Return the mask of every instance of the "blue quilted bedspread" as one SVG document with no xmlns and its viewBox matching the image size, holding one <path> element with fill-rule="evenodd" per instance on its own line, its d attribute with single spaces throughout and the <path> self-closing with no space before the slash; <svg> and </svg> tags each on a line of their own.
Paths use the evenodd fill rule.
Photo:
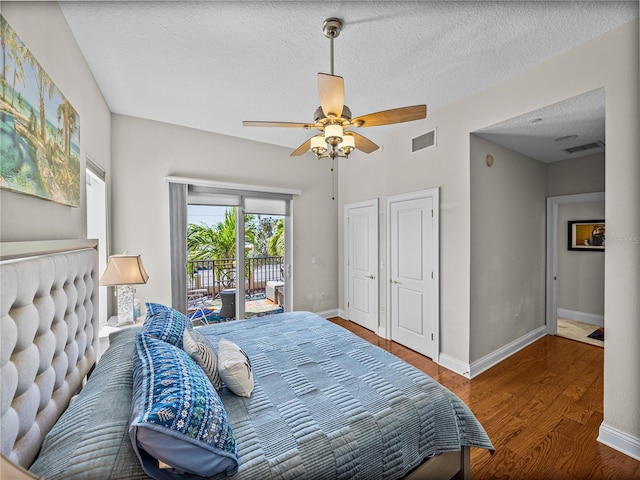
<svg viewBox="0 0 640 480">
<path fill-rule="evenodd" d="M 494 449 L 484 430 L 463 402 L 428 376 L 394 356 L 313 313 L 297 312 L 218 324 L 198 328 L 217 348 L 219 338 L 224 337 L 236 343 L 249 355 L 253 368 L 255 386 L 250 398 L 236 396 L 224 387 L 220 394 L 235 436 L 240 465 L 238 472 L 229 478 L 233 480 L 298 479 L 304 480 L 401 478 L 428 457 L 468 446 Z M 128 433 L 132 394 L 132 360 L 137 328 L 122 329 L 111 336 L 110 345 L 76 401 L 71 404 L 46 438 L 39 457 L 30 469 L 48 480 L 148 480 L 133 450 Z"/>
<path fill-rule="evenodd" d="M 255 388 L 250 398 L 240 397 L 223 388 L 221 396 L 236 436 L 240 467 L 235 479 L 296 478 L 401 478 L 428 457 L 441 453 L 460 450 L 462 445 L 493 449 L 492 444 L 478 421 L 462 401 L 427 375 L 387 352 L 357 337 L 345 329 L 309 312 L 295 312 L 198 328 L 215 346 L 222 335 L 236 343 L 249 355 L 255 376 Z"/>
</svg>

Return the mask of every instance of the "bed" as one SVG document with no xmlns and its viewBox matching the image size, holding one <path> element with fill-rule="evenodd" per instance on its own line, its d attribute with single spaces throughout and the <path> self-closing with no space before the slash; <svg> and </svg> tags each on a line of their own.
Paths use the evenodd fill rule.
<svg viewBox="0 0 640 480">
<path fill-rule="evenodd" d="M 148 479 L 146 450 L 136 444 L 136 432 L 141 432 L 135 407 L 149 403 L 145 388 L 149 378 L 160 378 L 158 369 L 145 369 L 146 363 L 162 357 L 165 367 L 173 354 L 182 367 L 174 369 L 194 372 L 181 343 L 186 329 L 201 336 L 221 352 L 221 338 L 241 348 L 249 363 L 253 384 L 249 397 L 233 393 L 225 382 L 218 391 L 209 384 L 206 397 L 218 397 L 225 414 L 224 437 L 216 436 L 217 448 L 228 447 L 233 439 L 238 464 L 208 478 L 254 479 L 259 478 L 469 478 L 470 447 L 494 449 L 481 425 L 461 400 L 420 371 L 336 325 L 310 312 L 295 312 L 192 328 L 188 321 L 179 333 L 171 323 L 177 344 L 154 337 L 152 330 L 161 323 L 153 309 L 163 308 L 163 318 L 180 319 L 180 313 L 153 303 L 144 326 L 119 330 L 111 335 L 110 344 L 86 382 L 75 380 L 90 371 L 99 345 L 95 308 L 97 286 L 94 255 L 89 248 L 88 266 L 78 269 L 77 250 L 59 252 L 21 261 L 28 251 L 0 264 L 2 279 L 2 413 L 2 455 L 42 479 Z M 59 321 L 39 320 L 36 336 L 30 328 L 25 340 L 5 341 L 5 323 L 14 322 L 22 333 L 16 308 L 36 312 L 51 281 L 48 275 L 37 289 L 9 295 L 5 292 L 8 275 L 38 275 L 31 262 L 42 261 L 71 266 L 65 282 L 78 292 L 52 302 L 63 312 L 82 311 L 83 322 L 77 313 L 63 313 L 52 316 L 70 324 L 61 335 Z M 75 381 L 55 380 L 51 391 L 42 387 L 42 372 L 48 371 L 51 353 L 41 354 L 37 371 L 14 383 L 20 387 L 5 389 L 5 375 L 20 359 L 20 352 L 39 350 L 42 338 L 58 339 L 59 351 L 69 350 L 78 368 L 69 361 L 63 370 Z M 38 408 L 22 411 L 24 392 L 28 390 L 37 384 Z M 171 478 L 176 469 L 167 467 L 160 458 L 156 478 Z M 17 417 L 24 419 L 7 442 L 4 428 Z M 175 434 L 165 450 L 180 450 L 182 437 Z M 204 478 L 181 470 L 183 478 Z M 47 406 L 54 400 L 56 415 L 50 414 Z M 190 373 L 182 380 L 187 386 L 194 375 Z M 63 386 L 64 395 L 57 394 L 55 385 Z M 47 409 L 47 422 L 39 419 Z M 38 425 L 35 435 L 29 425 Z"/>
</svg>

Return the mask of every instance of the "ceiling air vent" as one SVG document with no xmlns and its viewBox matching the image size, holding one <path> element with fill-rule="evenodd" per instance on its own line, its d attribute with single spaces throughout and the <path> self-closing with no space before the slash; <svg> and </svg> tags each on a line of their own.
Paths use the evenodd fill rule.
<svg viewBox="0 0 640 480">
<path fill-rule="evenodd" d="M 595 142 L 582 145 L 568 148 L 563 150 L 566 152 L 570 154 L 587 150 L 589 150 L 603 147 L 605 145 L 604 142 L 598 141 L 599 142 Z"/>
<path fill-rule="evenodd" d="M 423 149 L 434 146 L 436 142 L 436 134 L 435 129 L 412 139 L 412 153 L 416 152 Z"/>
</svg>

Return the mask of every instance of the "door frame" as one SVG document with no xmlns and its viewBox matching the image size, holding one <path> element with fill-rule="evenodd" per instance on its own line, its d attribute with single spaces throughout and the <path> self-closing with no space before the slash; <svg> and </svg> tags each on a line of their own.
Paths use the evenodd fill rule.
<svg viewBox="0 0 640 480">
<path fill-rule="evenodd" d="M 367 200 L 352 203 L 344 204 L 343 211 L 343 243 L 344 259 L 343 263 L 344 293 L 344 310 L 346 319 L 350 321 L 349 273 L 348 257 L 349 247 L 349 217 L 348 213 L 351 209 L 367 207 L 374 207 L 376 211 L 376 247 L 375 251 L 376 257 L 375 261 L 376 267 L 376 271 L 379 271 L 380 260 L 379 247 L 379 202 L 377 197 L 373 199 Z M 378 325 L 375 333 L 380 335 L 379 315 L 380 309 L 380 283 L 378 278 L 376 290 L 375 309 L 378 320 Z"/>
<path fill-rule="evenodd" d="M 391 260 L 392 256 L 391 247 L 391 205 L 396 202 L 400 202 L 431 197 L 433 202 L 432 216 L 433 220 L 432 239 L 434 260 L 433 263 L 434 284 L 433 300 L 433 322 L 432 329 L 434 336 L 434 355 L 432 359 L 435 363 L 439 364 L 440 347 L 439 336 L 440 313 L 439 300 L 439 186 L 428 189 L 389 196 L 386 197 L 386 255 L 387 259 L 385 284 L 386 282 L 386 296 L 387 302 L 385 328 L 385 333 L 384 338 L 391 340 L 392 319 L 391 296 Z"/>
<path fill-rule="evenodd" d="M 101 215 L 101 223 L 104 228 L 103 235 L 98 238 L 99 271 L 104 273 L 110 253 L 110 238 L 109 205 L 110 198 L 106 172 L 88 155 L 86 155 L 85 178 L 85 182 L 87 183 L 85 195 L 86 200 L 85 219 L 88 231 L 89 216 L 97 215 Z M 110 298 L 107 287 L 99 289 L 98 313 L 100 326 L 107 322 L 109 315 Z M 91 201 L 88 192 L 90 183 L 95 180 L 102 183 L 104 191 L 103 205 L 96 205 Z M 92 238 L 93 232 L 87 231 L 87 238 Z M 95 207 L 103 207 L 96 211 Z"/>
<path fill-rule="evenodd" d="M 285 311 L 291 311 L 293 307 L 293 251 L 293 235 L 291 231 L 293 223 L 293 198 L 302 194 L 302 190 L 234 183 L 173 176 L 169 176 L 164 179 L 169 188 L 169 214 L 171 258 L 171 305 L 177 310 L 186 313 L 187 309 L 186 286 L 186 273 L 187 255 L 186 242 L 187 220 L 187 205 L 191 203 L 189 199 L 189 187 L 202 187 L 209 189 L 199 193 L 211 194 L 244 195 L 261 197 L 286 196 L 288 203 L 288 214 L 285 218 L 285 275 L 288 280 L 285 284 Z"/>
<path fill-rule="evenodd" d="M 605 201 L 605 192 L 594 192 L 592 193 L 564 195 L 547 197 L 546 232 L 547 230 L 546 259 L 546 334 L 557 335 L 557 294 L 558 258 L 558 226 L 559 206 L 563 204 Z"/>
</svg>

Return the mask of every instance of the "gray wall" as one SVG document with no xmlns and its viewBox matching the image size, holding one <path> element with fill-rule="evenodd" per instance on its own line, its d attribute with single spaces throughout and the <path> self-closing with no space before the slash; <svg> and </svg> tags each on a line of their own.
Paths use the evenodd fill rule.
<svg viewBox="0 0 640 480">
<path fill-rule="evenodd" d="M 292 203 L 293 219 L 293 307 L 297 310 L 324 311 L 337 308 L 337 203 L 331 199 L 333 178 L 326 162 L 320 162 L 310 154 L 294 158 L 290 157 L 290 149 L 148 120 L 114 114 L 112 123 L 113 141 L 113 174 L 112 178 L 114 227 L 112 234 L 114 252 L 140 253 L 150 278 L 147 284 L 137 287 L 137 295 L 141 300 L 171 303 L 170 276 L 169 208 L 167 176 L 177 176 L 227 182 L 298 189 L 302 190 L 302 195 L 295 197 Z M 326 292 L 326 300 L 320 300 L 320 292 Z M 316 257 L 318 263 L 312 264 L 311 257 Z"/>
<path fill-rule="evenodd" d="M 0 190 L 0 241 L 47 240 L 56 239 L 78 239 L 86 237 L 86 214 L 85 159 L 87 154 L 107 172 L 111 171 L 110 112 L 98 87 L 72 36 L 56 2 L 1 2 L 1 13 L 63 94 L 78 112 L 80 120 L 81 149 L 80 187 L 81 191 L 80 206 L 76 208 L 5 190 Z"/>
<path fill-rule="evenodd" d="M 602 153 L 595 155 L 587 156 L 574 159 L 551 163 L 547 165 L 547 196 L 567 195 L 580 193 L 601 192 L 605 190 L 605 155 Z"/>
<path fill-rule="evenodd" d="M 470 160 L 471 186 L 471 297 L 470 335 L 472 339 L 470 357 L 473 362 L 545 324 L 545 213 L 546 209 L 545 192 L 546 169 L 545 164 L 471 134 L 471 156 Z M 494 165 L 488 166 L 485 159 L 489 153 L 494 157 Z"/>
</svg>

